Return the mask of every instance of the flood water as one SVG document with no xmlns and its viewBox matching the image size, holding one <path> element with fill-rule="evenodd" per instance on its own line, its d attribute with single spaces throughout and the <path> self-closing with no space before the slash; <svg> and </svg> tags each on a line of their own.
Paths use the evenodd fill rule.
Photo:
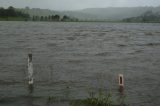
<svg viewBox="0 0 160 106">
<path fill-rule="evenodd" d="M 117 77 L 120 73 L 124 75 L 125 81 L 125 88 L 124 92 L 126 96 L 125 102 L 131 106 L 160 106 L 160 28 L 160 24 L 146 23 L 142 24 L 130 23 L 86 23 L 58 22 L 60 23 L 52 22 L 0 22 L 0 106 L 67 106 L 66 100 L 62 101 L 50 103 L 47 103 L 47 98 L 50 96 L 66 98 L 79 99 L 88 97 L 89 90 L 93 90 L 96 92 L 100 87 L 107 91 L 111 91 L 115 95 L 119 95 L 118 88 L 118 82 Z M 33 53 L 34 83 L 34 88 L 31 94 L 31 89 L 28 89 L 28 84 L 27 57 L 28 53 Z"/>
</svg>

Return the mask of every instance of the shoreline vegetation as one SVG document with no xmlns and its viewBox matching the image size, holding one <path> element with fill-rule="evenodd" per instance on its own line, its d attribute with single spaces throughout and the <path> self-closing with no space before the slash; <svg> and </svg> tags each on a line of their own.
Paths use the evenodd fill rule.
<svg viewBox="0 0 160 106">
<path fill-rule="evenodd" d="M 55 22 L 75 22 L 80 21 L 76 18 L 72 17 L 70 17 L 66 15 L 61 16 L 57 14 L 53 15 L 54 14 L 46 16 L 41 16 L 35 15 L 31 16 L 30 14 L 23 12 L 11 6 L 9 7 L 6 9 L 5 9 L 2 7 L 0 7 L 0 21 L 40 21 Z"/>
<path fill-rule="evenodd" d="M 6 9 L 5 9 L 2 7 L 0 7 L 0 21 L 26 21 L 30 18 L 29 14 L 23 13 L 19 11 L 16 11 L 14 7 L 11 6 L 9 7 Z"/>
<path fill-rule="evenodd" d="M 51 104 L 58 102 L 63 102 L 64 104 L 64 102 L 68 104 L 68 106 L 128 106 L 130 105 L 126 103 L 127 97 L 125 93 L 124 95 L 124 92 L 118 93 L 120 94 L 113 94 L 113 93 L 111 89 L 107 91 L 108 90 L 105 90 L 103 85 L 99 85 L 99 86 L 98 90 L 94 90 L 93 88 L 89 87 L 88 88 L 87 93 L 86 91 L 87 96 L 83 98 L 75 98 L 70 95 L 70 87 L 67 86 L 65 90 L 65 95 L 63 96 L 58 96 L 60 97 L 55 96 L 51 96 L 51 95 L 46 98 L 47 103 L 48 105 Z"/>
<path fill-rule="evenodd" d="M 98 22 L 115 23 L 160 23 L 160 13 L 156 12 L 157 13 L 150 11 L 152 10 L 147 11 L 139 16 L 135 17 L 126 18 L 119 20 L 103 19 L 104 20 L 89 19 L 83 20 L 73 17 L 65 15 L 58 14 L 54 14 L 42 16 L 36 15 L 31 15 L 25 11 L 23 11 L 20 9 L 15 8 L 11 6 L 7 8 L 6 9 L 2 7 L 0 7 L 0 21 L 25 21 L 42 22 Z M 24 8 L 27 10 L 29 10 L 29 7 Z"/>
</svg>

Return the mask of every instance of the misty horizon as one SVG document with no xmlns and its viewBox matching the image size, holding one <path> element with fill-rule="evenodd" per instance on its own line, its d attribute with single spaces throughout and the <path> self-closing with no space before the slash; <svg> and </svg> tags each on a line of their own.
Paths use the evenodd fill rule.
<svg viewBox="0 0 160 106">
<path fill-rule="evenodd" d="M 135 8 L 138 7 L 136 8 L 141 7 L 154 7 L 152 8 L 160 7 L 160 5 L 158 6 L 139 6 L 127 7 L 128 6 L 119 7 L 121 6 L 117 7 L 112 7 L 114 6 L 106 7 L 96 7 L 86 8 L 74 10 L 58 10 L 47 8 L 33 7 L 26 6 L 24 7 L 19 7 L 13 6 L 11 5 L 7 7 L 0 6 L 1 8 L 5 8 L 6 9 L 10 7 L 10 6 L 15 7 L 14 8 L 24 9 L 22 8 L 26 9 L 24 8 L 35 9 L 45 9 L 43 10 L 47 9 L 45 10 L 58 11 L 63 11 L 61 12 L 66 11 L 79 11 L 89 9 L 100 9 L 113 8 Z"/>
<path fill-rule="evenodd" d="M 12 6 L 18 8 L 23 8 L 27 7 L 32 8 L 49 9 L 49 10 L 66 11 L 72 11 L 81 10 L 89 8 L 100 8 L 117 7 L 149 7 L 155 7 L 160 6 L 160 0 L 154 1 L 156 0 L 138 0 L 134 1 L 126 0 L 84 0 L 79 1 L 81 0 L 53 0 L 55 1 L 48 0 L 44 1 L 38 0 L 30 1 L 32 0 L 14 0 L 14 2 L 10 0 L 0 0 L 0 7 L 2 7 L 6 8 L 10 6 Z"/>
</svg>

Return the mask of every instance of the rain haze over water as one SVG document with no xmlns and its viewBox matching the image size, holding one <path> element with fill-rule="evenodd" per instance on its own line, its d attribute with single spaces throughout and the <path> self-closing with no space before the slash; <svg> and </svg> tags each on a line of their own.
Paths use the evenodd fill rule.
<svg viewBox="0 0 160 106">
<path fill-rule="evenodd" d="M 107 93 L 111 93 L 113 101 L 116 102 L 124 97 L 125 106 L 160 106 L 160 22 L 160 0 L 0 0 L 0 106 L 70 106 L 71 100 L 83 100 L 97 93 L 106 95 Z M 119 87 L 118 82 L 123 82 L 123 77 L 121 77 L 121 81 L 118 81 L 118 75 L 124 76 L 124 92 L 122 93 L 118 92 Z"/>
<path fill-rule="evenodd" d="M 160 103 L 159 99 L 160 95 L 160 81 L 159 77 L 160 73 L 159 68 L 160 70 L 160 24 L 145 23 L 141 24 L 121 23 L 71 23 L 56 22 L 52 23 L 48 22 L 0 22 L 0 72 L 1 70 L 0 79 L 0 105 L 3 106 L 43 106 L 47 105 L 47 98 L 50 96 L 72 98 L 84 98 L 88 96 L 88 88 L 95 90 L 97 90 L 101 81 L 103 89 L 107 91 L 112 90 L 113 94 L 118 95 L 117 76 L 120 73 L 124 74 L 125 80 L 125 93 L 127 97 L 126 103 L 132 106 L 138 106 L 142 105 L 147 106 L 158 106 Z M 27 56 L 31 51 L 33 55 L 34 77 L 34 89 L 30 95 L 27 82 Z M 65 101 L 62 103 L 50 104 L 56 106 L 66 106 Z"/>
</svg>

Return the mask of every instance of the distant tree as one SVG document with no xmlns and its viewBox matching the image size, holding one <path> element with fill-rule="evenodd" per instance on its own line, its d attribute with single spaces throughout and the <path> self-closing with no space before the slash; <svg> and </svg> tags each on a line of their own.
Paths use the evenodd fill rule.
<svg viewBox="0 0 160 106">
<path fill-rule="evenodd" d="M 48 17 L 46 15 L 44 18 L 44 21 L 48 21 Z"/>
<path fill-rule="evenodd" d="M 38 16 L 34 16 L 36 17 L 36 21 L 40 21 L 40 17 Z"/>
<path fill-rule="evenodd" d="M 61 20 L 62 21 L 70 21 L 70 18 L 67 16 L 65 14 Z"/>
<path fill-rule="evenodd" d="M 6 16 L 6 12 L 4 8 L 2 6 L 0 9 L 0 17 L 5 17 Z"/>
<path fill-rule="evenodd" d="M 40 21 L 44 21 L 44 17 L 42 15 L 40 18 Z"/>
<path fill-rule="evenodd" d="M 51 21 L 51 16 L 49 14 L 48 19 L 48 21 Z"/>
<path fill-rule="evenodd" d="M 147 10 L 144 14 L 140 15 L 142 16 L 142 21 L 145 22 L 151 20 L 152 20 L 153 16 L 152 18 L 153 14 L 153 13 L 150 9 L 148 12 Z"/>
<path fill-rule="evenodd" d="M 59 15 L 55 15 L 54 17 L 54 21 L 59 21 L 60 20 L 60 16 Z"/>
<path fill-rule="evenodd" d="M 32 21 L 36 21 L 36 17 L 34 15 L 32 18 Z"/>
<path fill-rule="evenodd" d="M 52 15 L 51 18 L 52 21 L 54 21 L 54 15 Z"/>
<path fill-rule="evenodd" d="M 7 7 L 9 8 L 5 11 L 7 11 L 7 16 L 15 17 L 16 15 L 16 13 L 14 7 L 10 6 L 11 7 Z"/>
</svg>

